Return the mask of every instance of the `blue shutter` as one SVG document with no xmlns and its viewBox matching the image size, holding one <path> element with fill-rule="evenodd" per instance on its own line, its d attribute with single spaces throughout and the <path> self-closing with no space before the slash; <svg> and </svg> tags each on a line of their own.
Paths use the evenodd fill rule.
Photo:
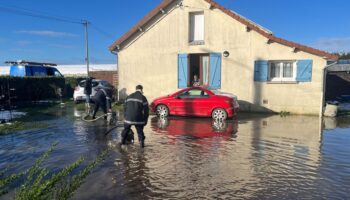
<svg viewBox="0 0 350 200">
<path fill-rule="evenodd" d="M 267 81 L 268 79 L 268 61 L 264 60 L 258 60 L 260 61 L 255 61 L 254 72 L 254 81 L 261 82 Z"/>
<path fill-rule="evenodd" d="M 178 57 L 178 88 L 185 88 L 187 87 L 188 79 L 188 55 L 186 54 L 179 54 Z"/>
<path fill-rule="evenodd" d="M 297 63 L 297 75 L 296 80 L 302 82 L 311 82 L 312 76 L 312 70 L 313 60 L 299 60 Z"/>
<path fill-rule="evenodd" d="M 209 89 L 220 89 L 221 87 L 221 53 L 211 53 L 210 56 L 210 76 L 209 85 Z"/>
</svg>

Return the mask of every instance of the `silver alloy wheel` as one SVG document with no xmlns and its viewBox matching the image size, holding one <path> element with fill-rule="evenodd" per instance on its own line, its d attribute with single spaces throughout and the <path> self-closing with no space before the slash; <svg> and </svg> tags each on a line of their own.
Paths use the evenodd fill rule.
<svg viewBox="0 0 350 200">
<path fill-rule="evenodd" d="M 157 105 L 156 111 L 158 116 L 163 118 L 168 116 L 169 115 L 168 110 L 168 108 L 164 105 L 159 105 L 158 107 Z"/>
<path fill-rule="evenodd" d="M 226 120 L 227 116 L 227 115 L 226 111 L 220 108 L 218 108 L 214 110 L 212 114 L 212 118 L 215 120 L 223 121 Z"/>
</svg>

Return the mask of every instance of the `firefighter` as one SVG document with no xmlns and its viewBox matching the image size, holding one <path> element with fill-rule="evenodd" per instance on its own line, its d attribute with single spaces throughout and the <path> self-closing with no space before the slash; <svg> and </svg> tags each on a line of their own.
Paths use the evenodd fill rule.
<svg viewBox="0 0 350 200">
<path fill-rule="evenodd" d="M 132 126 L 134 125 L 137 131 L 139 143 L 140 143 L 141 148 L 144 148 L 144 142 L 145 138 L 143 130 L 145 125 L 147 125 L 149 114 L 149 107 L 148 102 L 146 98 L 143 94 L 143 86 L 141 85 L 137 85 L 136 88 L 136 92 L 133 93 L 126 98 L 124 108 L 124 129 L 122 133 L 122 140 L 121 145 L 125 145 L 130 131 Z"/>
<path fill-rule="evenodd" d="M 99 87 L 97 92 L 96 93 L 93 98 L 95 105 L 92 118 L 94 119 L 96 118 L 96 114 L 100 107 L 103 110 L 104 114 L 107 114 L 107 110 L 108 112 L 112 112 L 111 105 L 112 97 L 112 93 L 113 93 L 111 89 L 102 87 Z M 107 116 L 104 116 L 105 119 L 107 119 Z"/>
</svg>

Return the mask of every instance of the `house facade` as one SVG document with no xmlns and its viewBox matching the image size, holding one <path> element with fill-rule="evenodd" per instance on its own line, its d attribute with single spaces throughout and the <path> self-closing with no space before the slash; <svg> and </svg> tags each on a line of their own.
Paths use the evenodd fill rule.
<svg viewBox="0 0 350 200">
<path fill-rule="evenodd" d="M 198 76 L 202 85 L 210 88 L 232 93 L 238 96 L 241 109 L 247 111 L 267 111 L 278 112 L 285 111 L 297 114 L 321 114 L 324 96 L 324 70 L 328 61 L 338 59 L 335 55 L 282 39 L 275 36 L 268 30 L 241 16 L 233 11 L 229 10 L 210 0 L 165 0 L 152 11 L 148 15 L 110 46 L 110 51 L 117 54 L 119 71 L 119 92 L 122 97 L 133 92 L 137 84 L 143 84 L 145 94 L 150 101 L 157 97 L 166 95 L 191 85 L 194 75 Z"/>
</svg>

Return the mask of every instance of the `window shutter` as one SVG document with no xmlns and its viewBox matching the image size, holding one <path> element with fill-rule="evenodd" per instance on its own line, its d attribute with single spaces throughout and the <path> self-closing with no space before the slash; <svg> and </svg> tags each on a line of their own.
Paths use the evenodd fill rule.
<svg viewBox="0 0 350 200">
<path fill-rule="evenodd" d="M 210 76 L 209 89 L 220 89 L 221 87 L 221 53 L 211 53 L 210 56 Z"/>
<path fill-rule="evenodd" d="M 179 54 L 178 57 L 178 88 L 185 88 L 187 87 L 188 71 L 188 54 Z"/>
<path fill-rule="evenodd" d="M 312 76 L 312 70 L 313 60 L 299 60 L 297 63 L 297 75 L 296 80 L 302 82 L 311 82 Z"/>
<path fill-rule="evenodd" d="M 261 82 L 267 81 L 268 79 L 268 61 L 264 60 L 258 60 L 260 61 L 255 61 L 254 72 L 254 81 Z"/>
</svg>

